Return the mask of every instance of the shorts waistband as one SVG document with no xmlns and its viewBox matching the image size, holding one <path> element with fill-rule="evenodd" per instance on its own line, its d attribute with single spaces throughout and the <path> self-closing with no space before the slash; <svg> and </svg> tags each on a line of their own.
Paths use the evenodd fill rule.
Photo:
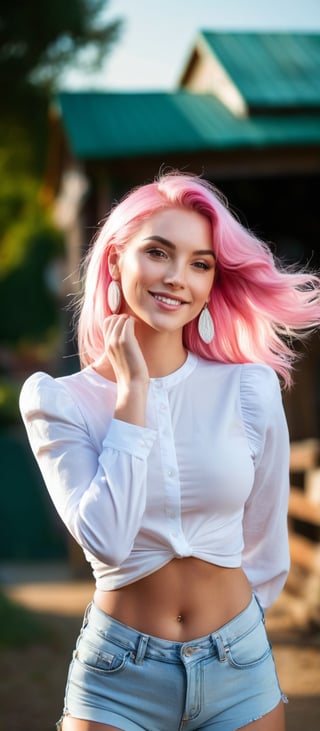
<svg viewBox="0 0 320 731">
<path fill-rule="evenodd" d="M 83 627 L 91 628 L 102 637 L 107 638 L 120 646 L 129 650 L 136 656 L 136 662 L 142 662 L 144 657 L 166 657 L 166 661 L 178 662 L 183 655 L 192 656 L 196 650 L 208 651 L 212 653 L 213 648 L 220 660 L 226 659 L 226 653 L 228 646 L 248 633 L 264 619 L 263 611 L 255 595 L 253 595 L 249 604 L 246 608 L 227 623 L 217 630 L 205 636 L 182 642 L 171 641 L 143 633 L 118 621 L 103 611 L 93 603 L 88 606 L 84 619 Z"/>
</svg>

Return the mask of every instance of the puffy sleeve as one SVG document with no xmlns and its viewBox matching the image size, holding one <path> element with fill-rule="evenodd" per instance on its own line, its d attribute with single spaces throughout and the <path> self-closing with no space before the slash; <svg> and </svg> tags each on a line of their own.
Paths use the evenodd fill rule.
<svg viewBox="0 0 320 731">
<path fill-rule="evenodd" d="M 64 384 L 43 373 L 36 373 L 24 383 L 20 396 L 20 409 L 31 446 L 56 509 L 72 535 L 81 546 L 92 555 L 110 566 L 119 566 L 130 554 L 136 535 L 139 530 L 146 502 L 146 476 L 148 456 L 156 436 L 153 430 L 120 421 L 112 418 L 112 411 L 106 407 L 106 431 L 100 453 L 90 436 L 89 429 L 76 401 Z"/>
<path fill-rule="evenodd" d="M 242 366 L 241 383 L 241 401 L 244 424 L 254 465 L 254 484 L 244 509 L 243 529 L 244 535 L 243 567 L 254 591 L 257 595 L 262 606 L 266 608 L 273 603 L 283 588 L 288 573 L 290 561 L 289 552 L 287 519 L 289 491 L 289 438 L 287 425 L 282 403 L 280 388 L 277 376 L 271 368 L 261 365 L 247 364 Z"/>
</svg>

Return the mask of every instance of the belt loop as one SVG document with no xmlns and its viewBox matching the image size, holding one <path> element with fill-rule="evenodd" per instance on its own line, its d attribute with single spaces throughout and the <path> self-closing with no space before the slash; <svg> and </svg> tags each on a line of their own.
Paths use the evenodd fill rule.
<svg viewBox="0 0 320 731">
<path fill-rule="evenodd" d="M 263 608 L 257 595 L 254 593 L 253 595 L 255 599 L 256 603 L 258 606 L 260 611 L 263 624 L 265 624 L 265 613 Z"/>
<path fill-rule="evenodd" d="M 147 646 L 149 638 L 149 637 L 144 635 L 140 635 L 137 649 L 135 657 L 135 664 L 142 665 L 146 651 Z"/>
<path fill-rule="evenodd" d="M 81 632 L 85 629 L 87 625 L 89 620 L 89 615 L 93 604 L 92 600 L 87 606 L 84 613 L 83 621 L 81 629 Z"/>
<path fill-rule="evenodd" d="M 218 655 L 218 658 L 220 662 L 226 662 L 227 660 L 227 649 L 224 644 L 222 637 L 219 635 L 213 635 L 213 637 L 216 647 Z"/>
</svg>

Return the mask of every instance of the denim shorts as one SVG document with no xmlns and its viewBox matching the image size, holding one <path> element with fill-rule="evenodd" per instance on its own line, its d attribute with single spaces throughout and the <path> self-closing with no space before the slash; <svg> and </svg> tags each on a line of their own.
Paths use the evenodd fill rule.
<svg viewBox="0 0 320 731">
<path fill-rule="evenodd" d="M 56 727 L 59 731 L 64 716 L 70 715 L 76 718 L 100 722 L 127 731 L 233 731 L 265 715 L 277 706 L 281 699 L 287 701 L 280 689 L 270 645 L 265 628 L 263 612 L 254 595 L 247 608 L 218 630 L 206 636 L 182 643 L 165 640 L 142 633 L 117 621 L 92 604 L 87 609 L 68 674 L 63 715 Z"/>
</svg>

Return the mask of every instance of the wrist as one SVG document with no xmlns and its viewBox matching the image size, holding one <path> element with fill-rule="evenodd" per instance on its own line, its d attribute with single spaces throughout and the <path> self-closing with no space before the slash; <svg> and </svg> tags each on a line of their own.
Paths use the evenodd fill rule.
<svg viewBox="0 0 320 731">
<path fill-rule="evenodd" d="M 145 426 L 146 405 L 149 383 L 139 381 L 137 382 L 134 381 L 129 384 L 118 384 L 118 390 L 116 403 L 114 417 L 120 420 L 135 424 L 139 426 Z"/>
</svg>

